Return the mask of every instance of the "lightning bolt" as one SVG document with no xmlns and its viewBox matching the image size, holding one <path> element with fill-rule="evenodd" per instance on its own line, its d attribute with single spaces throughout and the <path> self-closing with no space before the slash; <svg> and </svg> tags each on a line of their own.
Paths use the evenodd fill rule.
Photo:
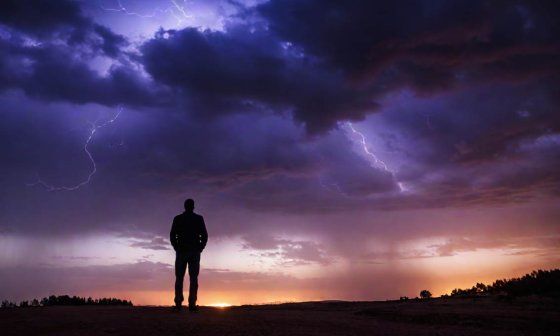
<svg viewBox="0 0 560 336">
<path fill-rule="evenodd" d="M 99 6 L 102 10 L 110 12 L 119 12 L 131 16 L 135 16 L 143 19 L 156 17 L 156 15 L 165 13 L 170 14 L 177 20 L 177 25 L 180 25 L 184 21 L 192 18 L 193 16 L 186 13 L 185 6 L 181 5 L 175 0 L 170 0 L 171 5 L 163 9 L 156 7 L 152 12 L 148 14 L 144 14 L 129 10 L 129 9 L 124 6 L 121 0 L 117 0 L 116 2 L 117 8 L 109 8 L 105 7 L 100 4 Z M 183 4 L 187 1 L 183 0 Z"/>
<path fill-rule="evenodd" d="M 150 14 L 141 14 L 136 12 L 130 11 L 122 4 L 120 0 L 117 0 L 117 8 L 109 8 L 103 7 L 100 3 L 99 7 L 103 10 L 105 11 L 116 12 L 120 12 L 126 14 L 124 15 L 136 16 L 142 18 L 151 18 L 155 17 L 156 13 L 157 12 L 161 10 L 157 9 L 155 10 Z"/>
<path fill-rule="evenodd" d="M 96 133 L 101 129 L 114 123 L 123 111 L 123 107 L 119 106 L 117 111 L 115 115 L 111 118 L 102 123 L 98 124 L 99 119 L 93 123 L 89 123 L 91 126 L 89 133 L 84 144 L 83 149 L 87 156 L 90 161 L 92 167 L 91 170 L 85 179 L 77 184 L 70 186 L 56 186 L 49 184 L 41 179 L 38 175 L 37 177 L 37 181 L 26 185 L 30 187 L 39 185 L 43 187 L 48 191 L 73 191 L 78 189 L 90 183 L 92 177 L 96 174 L 97 170 L 97 166 L 93 156 L 88 147 L 92 141 Z"/>
<path fill-rule="evenodd" d="M 177 11 L 181 14 L 184 19 L 189 19 L 193 17 L 192 15 L 188 15 L 186 12 L 184 7 L 178 4 L 176 0 L 171 0 L 171 2 Z M 185 4 L 185 0 L 183 1 Z M 174 13 L 173 10 L 172 13 Z"/>
<path fill-rule="evenodd" d="M 385 162 L 379 159 L 374 153 L 370 151 L 367 145 L 367 142 L 364 134 L 356 130 L 351 122 L 347 122 L 346 124 L 348 127 L 353 133 L 358 135 L 360 140 L 359 141 L 366 155 L 372 158 L 374 166 L 376 167 L 392 173 L 388 168 Z"/>
<path fill-rule="evenodd" d="M 389 173 L 396 179 L 396 175 L 394 171 L 388 168 L 387 164 L 376 155 L 368 148 L 366 136 L 361 132 L 355 129 L 351 122 L 346 122 L 345 125 L 350 129 L 353 134 L 357 135 L 359 139 L 359 143 L 361 146 L 364 152 L 370 159 L 373 168 L 379 168 Z M 397 181 L 397 185 L 401 192 L 408 190 L 404 183 Z"/>
</svg>

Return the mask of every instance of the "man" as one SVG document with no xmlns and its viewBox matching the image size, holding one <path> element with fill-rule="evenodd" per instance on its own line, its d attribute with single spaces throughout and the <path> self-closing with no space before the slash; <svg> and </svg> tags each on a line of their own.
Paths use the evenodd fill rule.
<svg viewBox="0 0 560 336">
<path fill-rule="evenodd" d="M 176 278 L 175 285 L 175 309 L 180 311 L 183 300 L 183 282 L 187 264 L 190 282 L 188 302 L 190 311 L 197 311 L 196 305 L 198 285 L 198 277 L 200 266 L 200 256 L 207 243 L 208 236 L 203 217 L 194 212 L 194 201 L 188 198 L 184 203 L 185 211 L 174 218 L 170 234 L 170 240 L 173 247 L 176 252 L 175 271 Z"/>
</svg>

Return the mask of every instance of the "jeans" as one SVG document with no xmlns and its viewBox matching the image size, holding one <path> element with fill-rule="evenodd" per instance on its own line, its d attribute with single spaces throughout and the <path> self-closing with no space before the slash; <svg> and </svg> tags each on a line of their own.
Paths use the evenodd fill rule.
<svg viewBox="0 0 560 336">
<path fill-rule="evenodd" d="M 187 266 L 188 264 L 188 272 L 190 281 L 188 302 L 190 307 L 196 305 L 198 285 L 198 276 L 200 268 L 200 252 L 190 251 L 177 251 L 176 255 L 175 268 L 176 281 L 175 282 L 175 298 L 174 300 L 176 305 L 181 305 L 184 299 L 183 294 L 183 282 Z"/>
</svg>

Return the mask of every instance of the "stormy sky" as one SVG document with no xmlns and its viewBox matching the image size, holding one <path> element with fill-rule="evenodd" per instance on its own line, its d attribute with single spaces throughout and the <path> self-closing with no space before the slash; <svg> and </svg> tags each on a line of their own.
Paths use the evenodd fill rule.
<svg viewBox="0 0 560 336">
<path fill-rule="evenodd" d="M 0 298 L 18 300 L 54 294 L 117 296 L 142 304 L 171 304 L 174 255 L 167 240 L 172 218 L 181 211 L 184 198 L 195 198 L 197 211 L 205 217 L 211 241 L 202 257 L 200 304 L 229 304 L 328 299 L 367 300 L 414 296 L 423 288 L 439 295 L 452 289 L 560 265 L 560 5 L 554 1 L 363 1 L 297 0 L 133 1 L 7 0 L 0 3 Z"/>
</svg>

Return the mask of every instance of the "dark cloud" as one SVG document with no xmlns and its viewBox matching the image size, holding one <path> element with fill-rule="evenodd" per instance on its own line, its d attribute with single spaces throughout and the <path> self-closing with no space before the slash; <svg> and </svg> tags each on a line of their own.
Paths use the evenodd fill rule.
<svg viewBox="0 0 560 336">
<path fill-rule="evenodd" d="M 24 32 L 39 36 L 47 36 L 65 29 L 81 29 L 85 26 L 89 25 L 90 21 L 81 14 L 80 2 L 61 0 L 62 1 L 52 0 L 5 0 L 0 6 L 0 22 L 6 24 Z"/>
<path fill-rule="evenodd" d="M 161 99 L 157 97 L 157 89 L 149 87 L 149 81 L 131 69 L 123 66 L 114 66 L 109 69 L 108 74 L 104 76 L 92 69 L 88 63 L 76 58 L 74 48 L 53 45 L 23 46 L 15 41 L 0 41 L 3 51 L 0 55 L 0 74 L 2 82 L 2 89 L 20 89 L 30 96 L 48 101 L 63 101 L 81 104 L 93 102 L 113 106 L 120 104 L 141 105 L 154 105 L 161 104 Z"/>
<path fill-rule="evenodd" d="M 511 3 L 507 2 L 463 1 L 446 2 L 418 1 L 382 3 L 359 1 L 273 1 L 260 5 L 258 10 L 268 21 L 270 28 L 284 40 L 292 42 L 314 55 L 364 81 L 372 81 L 384 91 L 402 86 L 409 86 L 420 92 L 436 92 L 474 81 L 517 80 L 533 76 L 545 76 L 553 72 L 557 73 L 558 65 L 558 25 L 552 18 L 560 9 L 555 2 L 546 2 L 536 5 L 532 2 Z"/>
<path fill-rule="evenodd" d="M 157 95 L 159 89 L 152 87 L 152 83 L 141 76 L 137 69 L 132 68 L 129 57 L 122 51 L 128 44 L 128 40 L 123 36 L 115 33 L 107 27 L 93 22 L 90 18 L 84 16 L 77 2 L 69 1 L 7 1 L 2 4 L 3 8 L 0 23 L 4 23 L 2 30 L 4 34 L 0 40 L 1 49 L 0 56 L 0 89 L 20 89 L 30 96 L 49 101 L 63 101 L 81 104 L 93 102 L 108 105 L 127 104 L 141 106 L 160 105 L 161 101 Z M 105 76 L 95 68 L 103 57 L 111 64 Z"/>
<path fill-rule="evenodd" d="M 116 34 L 106 27 L 101 25 L 95 24 L 94 26 L 94 30 L 102 39 L 101 49 L 103 50 L 104 54 L 110 57 L 115 58 L 120 55 L 122 51 L 121 49 L 126 46 L 128 42 L 124 36 Z"/>
<path fill-rule="evenodd" d="M 343 119 L 359 119 L 376 108 L 376 104 L 367 89 L 347 86 L 346 79 L 335 72 L 329 71 L 314 60 L 298 53 L 289 46 L 261 29 L 254 31 L 244 26 L 234 26 L 223 32 L 201 31 L 190 28 L 179 31 L 160 31 L 155 38 L 145 43 L 142 47 L 143 57 L 142 62 L 154 79 L 182 90 L 186 95 L 192 113 L 205 116 L 259 109 L 289 112 L 299 121 L 303 121 L 310 132 L 323 131 L 334 126 L 337 121 Z"/>
<path fill-rule="evenodd" d="M 15 1 L 9 0 L 3 2 L 1 6 L 0 22 L 11 28 L 8 33 L 12 35 L 20 35 L 26 38 L 36 39 L 36 43 L 40 44 L 63 41 L 72 46 L 85 46 L 101 50 L 107 57 L 116 57 L 120 55 L 123 47 L 129 43 L 124 36 L 115 33 L 105 26 L 97 24 L 83 14 L 79 2 L 64 0 L 59 1 L 53 0 L 43 0 L 35 1 L 31 0 Z"/>
</svg>

